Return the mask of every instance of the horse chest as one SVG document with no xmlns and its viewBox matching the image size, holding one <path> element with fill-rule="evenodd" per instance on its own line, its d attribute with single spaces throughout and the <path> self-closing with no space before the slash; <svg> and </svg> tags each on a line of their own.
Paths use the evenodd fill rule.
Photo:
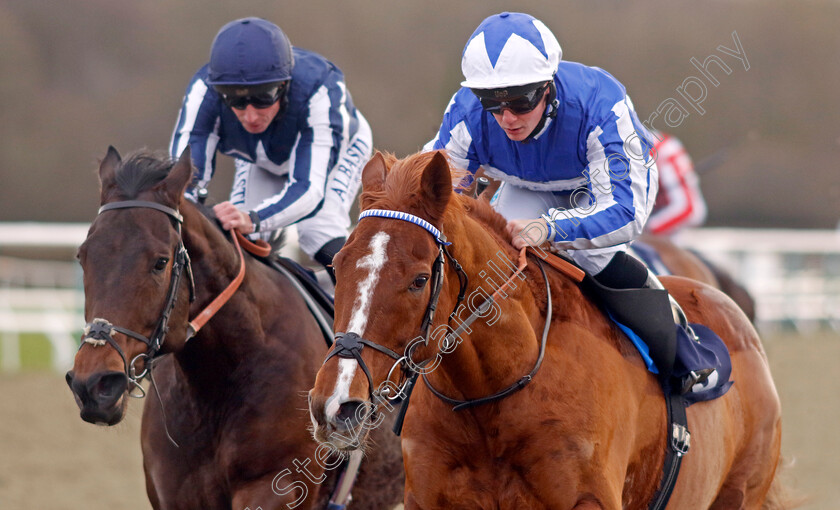
<svg viewBox="0 0 840 510">
<path fill-rule="evenodd" d="M 414 494 L 420 509 L 478 508 L 483 509 L 543 509 L 572 508 L 579 497 L 580 465 L 591 456 L 592 447 L 580 438 L 558 438 L 552 446 L 538 445 L 526 438 L 516 439 L 501 437 L 496 441 L 470 439 L 468 434 L 458 433 L 448 437 L 453 442 L 447 442 L 439 436 L 437 441 L 403 439 L 403 447 L 407 457 L 408 490 Z"/>
</svg>

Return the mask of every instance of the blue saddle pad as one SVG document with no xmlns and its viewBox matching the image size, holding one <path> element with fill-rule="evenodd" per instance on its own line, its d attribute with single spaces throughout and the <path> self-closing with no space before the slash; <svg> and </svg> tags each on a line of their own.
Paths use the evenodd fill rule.
<svg viewBox="0 0 840 510">
<path fill-rule="evenodd" d="M 726 393 L 733 383 L 730 379 L 731 373 L 731 361 L 728 349 L 720 337 L 710 329 L 702 325 L 691 323 L 691 327 L 699 338 L 699 342 L 691 339 L 683 328 L 675 324 L 677 335 L 676 358 L 672 375 L 676 378 L 680 379 L 691 371 L 711 368 L 715 368 L 715 372 L 710 375 L 709 379 L 684 396 L 687 406 L 697 402 L 711 400 L 719 397 Z M 653 373 L 659 373 L 649 354 L 649 347 L 636 333 L 617 321 L 611 315 L 611 318 L 628 337 L 640 353 L 649 370 Z"/>
</svg>

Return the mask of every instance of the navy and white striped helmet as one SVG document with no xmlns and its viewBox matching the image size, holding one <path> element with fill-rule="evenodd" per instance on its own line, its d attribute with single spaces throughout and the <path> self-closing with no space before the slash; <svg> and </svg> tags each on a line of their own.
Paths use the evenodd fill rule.
<svg viewBox="0 0 840 510">
<path fill-rule="evenodd" d="M 212 45 L 208 73 L 208 85 L 227 85 L 251 86 L 279 82 L 290 79 L 294 62 L 291 45 L 288 38 L 278 26 L 262 18 L 251 17 L 235 20 L 225 25 L 217 34 Z"/>
<path fill-rule="evenodd" d="M 551 32 L 542 22 L 527 14 L 504 12 L 486 18 L 471 36 L 466 44 L 462 57 L 462 71 L 465 79 L 460 85 L 473 89 L 493 89 L 545 82 L 552 79 L 562 58 L 562 50 L 557 40 Z"/>
</svg>

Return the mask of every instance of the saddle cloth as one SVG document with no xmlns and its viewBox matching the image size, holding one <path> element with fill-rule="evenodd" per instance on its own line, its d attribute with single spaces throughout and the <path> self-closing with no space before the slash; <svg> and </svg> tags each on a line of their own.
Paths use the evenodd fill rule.
<svg viewBox="0 0 840 510">
<path fill-rule="evenodd" d="M 692 371 L 708 368 L 716 368 L 706 381 L 693 387 L 691 392 L 684 395 L 687 406 L 697 402 L 715 399 L 725 394 L 735 381 L 730 381 L 731 371 L 731 361 L 728 349 L 720 337 L 707 327 L 699 324 L 691 323 L 690 326 L 700 341 L 695 341 L 691 339 L 685 329 L 678 325 L 674 325 L 677 330 L 677 353 L 673 372 L 673 376 L 678 380 Z M 610 315 L 611 319 L 628 337 L 637 349 L 651 372 L 656 373 L 656 368 L 649 354 L 649 347 L 639 336 L 629 328 L 616 320 Z"/>
</svg>

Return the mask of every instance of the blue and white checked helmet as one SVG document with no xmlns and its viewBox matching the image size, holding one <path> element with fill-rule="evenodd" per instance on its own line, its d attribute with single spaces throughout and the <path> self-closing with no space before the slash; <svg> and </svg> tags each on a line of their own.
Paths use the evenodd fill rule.
<svg viewBox="0 0 840 510">
<path fill-rule="evenodd" d="M 556 72 L 562 56 L 561 47 L 552 33 L 542 22 L 527 14 L 503 12 L 486 18 L 467 41 L 462 57 L 462 71 L 465 79 L 460 85 L 474 89 L 492 89 L 530 84 L 551 80 Z"/>
</svg>

